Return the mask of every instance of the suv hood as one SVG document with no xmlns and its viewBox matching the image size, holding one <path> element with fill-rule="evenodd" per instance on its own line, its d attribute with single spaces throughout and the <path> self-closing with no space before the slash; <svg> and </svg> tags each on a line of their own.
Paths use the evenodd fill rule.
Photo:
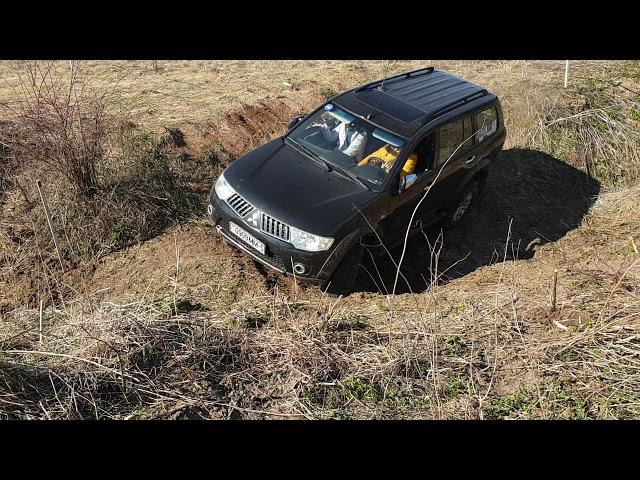
<svg viewBox="0 0 640 480">
<path fill-rule="evenodd" d="M 326 236 L 333 236 L 339 226 L 346 217 L 358 212 L 353 205 L 361 209 L 380 193 L 366 190 L 337 172 L 327 172 L 312 160 L 279 138 L 262 146 L 233 162 L 224 172 L 225 178 L 238 193 L 257 208 L 283 222 L 311 233 Z"/>
</svg>

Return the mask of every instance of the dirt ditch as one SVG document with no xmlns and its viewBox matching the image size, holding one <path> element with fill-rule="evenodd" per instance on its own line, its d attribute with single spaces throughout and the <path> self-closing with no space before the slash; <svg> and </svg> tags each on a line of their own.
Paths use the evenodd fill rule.
<svg viewBox="0 0 640 480">
<path fill-rule="evenodd" d="M 19 255 L 12 243 L 15 222 L 4 222 L 8 232 L 0 231 L 0 254 L 8 255 L 4 266 L 0 265 L 7 273 L 0 277 L 0 308 L 5 311 L 27 305 L 36 305 L 39 301 L 37 297 L 45 295 L 49 304 L 53 299 L 69 298 L 78 293 L 89 294 L 100 291 L 102 298 L 132 297 L 151 292 L 165 292 L 159 285 L 170 276 L 175 280 L 175 258 L 176 244 L 179 251 L 184 244 L 186 262 L 183 267 L 186 284 L 208 285 L 210 278 L 223 278 L 228 285 L 244 275 L 246 259 L 242 256 L 235 257 L 224 250 L 217 249 L 218 242 L 209 229 L 184 225 L 168 229 L 147 241 L 112 253 L 100 259 L 95 258 L 89 261 L 73 262 L 75 266 L 63 275 L 50 269 L 58 268 L 54 250 L 46 253 L 56 261 L 48 262 L 45 270 L 36 265 L 29 268 L 11 266 Z M 301 108 L 287 104 L 279 99 L 267 98 L 256 105 L 245 105 L 217 120 L 202 124 L 173 125 L 160 135 L 161 144 L 171 163 L 172 171 L 205 200 L 217 175 L 234 159 L 255 147 L 277 137 L 285 131 L 288 120 Z M 20 192 L 10 192 L 11 184 L 0 171 L 0 196 Z M 223 260 L 234 258 L 238 275 L 231 274 Z M 43 230 L 40 243 L 50 241 L 48 231 Z M 198 259 L 198 264 L 190 269 L 189 259 Z M 64 238 L 73 225 L 67 225 L 61 234 Z M 226 290 L 233 290 L 233 286 L 225 285 Z M 41 288 L 46 283 L 50 288 Z M 173 287 L 169 291 L 177 293 Z"/>
<path fill-rule="evenodd" d="M 503 152 L 491 174 L 485 195 L 470 211 L 467 219 L 456 229 L 442 234 L 437 225 L 412 238 L 408 246 L 402 271 L 409 282 L 399 281 L 396 294 L 419 293 L 428 289 L 436 273 L 432 268 L 432 249 L 439 250 L 438 284 L 442 284 L 462 278 L 479 268 L 508 260 L 529 261 L 542 245 L 556 241 L 578 226 L 598 194 L 599 186 L 582 171 L 541 152 L 532 150 L 513 149 Z M 190 297 L 212 308 L 229 305 L 244 295 L 266 294 L 276 288 L 292 291 L 298 286 L 255 263 L 245 255 L 222 242 L 205 218 L 170 230 L 151 240 L 86 265 L 65 277 L 66 284 L 75 292 L 102 298 L 129 300 L 167 295 Z M 271 104 L 264 102 L 229 114 L 208 136 L 210 144 L 221 145 L 226 161 L 221 161 L 221 169 L 234 158 L 282 133 L 284 125 L 294 110 L 281 102 Z M 386 294 L 391 292 L 396 268 L 388 258 L 373 262 L 366 257 L 355 291 L 365 295 Z M 202 185 L 202 194 L 207 195 L 212 181 Z M 190 135 L 186 135 L 186 149 L 193 148 Z M 402 252 L 398 249 L 391 254 L 397 260 Z M 304 291 L 321 293 L 311 286 Z"/>
<path fill-rule="evenodd" d="M 491 174 L 485 195 L 470 211 L 467 219 L 457 229 L 442 233 L 437 225 L 412 238 L 408 245 L 403 270 L 406 280 L 398 283 L 396 293 L 419 293 L 428 289 L 437 274 L 439 284 L 462 278 L 479 268 L 508 260 L 528 260 L 544 244 L 554 242 L 578 226 L 598 193 L 599 186 L 582 171 L 541 152 L 512 148 L 503 152 Z M 166 296 L 192 298 L 212 308 L 228 306 L 242 296 L 268 293 L 275 288 L 298 289 L 290 280 L 274 274 L 223 242 L 213 231 L 207 219 L 203 217 L 169 229 L 150 240 L 84 263 L 62 276 L 56 287 L 65 296 L 80 294 L 104 299 L 128 301 Z M 169 130 L 173 139 L 177 134 L 181 142 L 175 143 L 175 157 L 204 173 L 190 186 L 205 199 L 216 176 L 234 159 L 283 133 L 289 118 L 302 110 L 276 99 L 266 99 L 258 104 L 245 106 L 228 114 L 218 122 L 204 125 L 185 125 Z M 396 268 L 389 258 L 373 262 L 366 254 L 355 291 L 365 294 L 387 294 L 392 290 Z M 32 283 L 25 275 L 5 302 L 17 306 L 28 298 Z M 432 268 L 434 247 L 439 253 L 438 272 Z M 402 249 L 391 252 L 396 261 L 401 255 Z"/>
</svg>

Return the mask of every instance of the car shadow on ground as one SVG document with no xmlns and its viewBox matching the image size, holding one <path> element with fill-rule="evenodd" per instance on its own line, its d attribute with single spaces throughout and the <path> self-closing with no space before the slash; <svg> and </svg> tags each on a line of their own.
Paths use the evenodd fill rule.
<svg viewBox="0 0 640 480">
<path fill-rule="evenodd" d="M 580 225 L 583 218 L 595 201 L 600 189 L 600 184 L 584 172 L 543 152 L 527 149 L 510 149 L 502 152 L 492 167 L 484 194 L 468 211 L 461 224 L 452 230 L 444 231 L 437 225 L 420 232 L 409 240 L 402 266 L 402 271 L 406 280 L 399 278 L 395 293 L 420 293 L 429 288 L 435 278 L 441 284 L 466 275 L 481 267 L 508 260 L 525 260 L 533 257 L 537 247 L 557 240 Z M 391 293 L 396 275 L 396 268 L 388 256 L 374 261 L 366 252 L 354 292 Z M 401 247 L 390 252 L 396 261 L 401 257 Z M 438 252 L 436 277 L 435 258 L 432 251 Z"/>
</svg>

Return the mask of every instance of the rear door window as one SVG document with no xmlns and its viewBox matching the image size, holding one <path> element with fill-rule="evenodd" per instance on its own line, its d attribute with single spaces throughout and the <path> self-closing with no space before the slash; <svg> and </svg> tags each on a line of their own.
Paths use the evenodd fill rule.
<svg viewBox="0 0 640 480">
<path fill-rule="evenodd" d="M 468 116 L 464 117 L 464 135 L 465 143 L 463 146 L 464 150 L 472 148 L 475 140 L 473 120 L 472 116 Z"/>
<path fill-rule="evenodd" d="M 438 160 L 438 166 L 448 160 L 454 152 L 458 149 L 458 153 L 462 151 L 462 147 L 458 148 L 464 142 L 464 127 L 462 117 L 440 128 L 439 133 Z"/>
<path fill-rule="evenodd" d="M 493 134 L 497 129 L 497 113 L 495 107 L 493 106 L 483 110 L 476 114 L 476 128 L 477 132 L 476 136 L 477 142 L 480 142 Z"/>
</svg>

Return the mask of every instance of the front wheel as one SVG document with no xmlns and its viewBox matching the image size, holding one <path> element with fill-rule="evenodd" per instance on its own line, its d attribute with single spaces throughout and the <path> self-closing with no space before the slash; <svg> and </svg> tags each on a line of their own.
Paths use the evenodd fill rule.
<svg viewBox="0 0 640 480">
<path fill-rule="evenodd" d="M 448 228 L 452 228 L 460 224 L 464 216 L 467 212 L 473 201 L 477 199 L 479 195 L 480 189 L 478 182 L 473 179 L 464 189 L 458 197 L 447 218 L 446 225 Z"/>
<path fill-rule="evenodd" d="M 364 254 L 364 247 L 358 243 L 348 251 L 334 271 L 329 280 L 321 284 L 321 289 L 331 296 L 345 296 L 351 293 L 355 284 L 360 268 L 360 264 Z"/>
</svg>

